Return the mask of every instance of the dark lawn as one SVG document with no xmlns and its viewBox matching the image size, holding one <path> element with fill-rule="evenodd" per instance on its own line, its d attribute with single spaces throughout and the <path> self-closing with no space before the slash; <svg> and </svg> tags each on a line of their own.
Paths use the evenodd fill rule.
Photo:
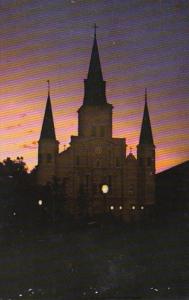
<svg viewBox="0 0 189 300">
<path fill-rule="evenodd" d="M 67 300 L 92 299 L 155 299 L 159 300 L 174 299 L 189 299 L 189 220 L 180 216 L 171 216 L 169 220 L 151 224 L 141 225 L 107 225 L 86 228 L 81 227 L 52 234 L 48 229 L 37 233 L 18 233 L 12 230 L 1 231 L 0 254 L 0 299 L 44 299 L 48 300 L 63 299 Z"/>
</svg>

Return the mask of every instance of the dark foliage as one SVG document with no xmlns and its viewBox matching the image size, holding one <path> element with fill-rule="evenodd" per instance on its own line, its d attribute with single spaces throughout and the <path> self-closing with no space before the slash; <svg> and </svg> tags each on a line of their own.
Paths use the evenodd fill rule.
<svg viewBox="0 0 189 300">
<path fill-rule="evenodd" d="M 48 226 L 53 226 L 57 223 L 62 221 L 64 213 L 64 208 L 65 198 L 63 186 L 56 177 L 54 178 L 52 183 L 49 183 L 45 186 L 40 186 L 36 184 L 36 174 L 37 168 L 35 168 L 29 173 L 25 162 L 22 157 L 18 157 L 14 160 L 8 158 L 1 163 L 0 164 L 0 204 L 1 208 L 0 217 L 0 222 L 1 226 L 11 226 L 17 228 L 36 228 Z"/>
</svg>

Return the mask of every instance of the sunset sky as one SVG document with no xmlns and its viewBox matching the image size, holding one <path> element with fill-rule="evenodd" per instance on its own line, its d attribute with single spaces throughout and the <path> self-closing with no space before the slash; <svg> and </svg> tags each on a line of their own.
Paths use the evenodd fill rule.
<svg viewBox="0 0 189 300">
<path fill-rule="evenodd" d="M 97 37 L 104 79 L 107 83 L 107 100 L 114 105 L 113 125 L 113 133 L 115 137 L 126 137 L 126 143 L 136 153 L 135 147 L 138 143 L 144 104 L 144 88 L 148 87 L 148 102 L 157 156 L 157 172 L 161 171 L 189 159 L 189 0 L 182 0 L 58 0 L 0 0 L 1 36 L 1 48 L 0 95 L 1 99 L 0 120 L 0 161 L 8 156 L 12 158 L 22 155 L 30 169 L 37 164 L 37 142 L 39 138 L 47 96 L 47 79 L 51 81 L 51 97 L 57 138 L 60 142 L 60 150 L 69 145 L 70 135 L 77 135 L 77 110 L 82 104 L 84 91 L 83 80 L 87 75 L 93 39 L 93 24 L 98 23 Z"/>
</svg>

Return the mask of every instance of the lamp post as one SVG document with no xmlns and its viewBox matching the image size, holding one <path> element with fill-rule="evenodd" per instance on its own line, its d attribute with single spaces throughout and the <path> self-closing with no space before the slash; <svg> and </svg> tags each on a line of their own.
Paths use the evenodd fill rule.
<svg viewBox="0 0 189 300">
<path fill-rule="evenodd" d="M 101 189 L 104 199 L 105 209 L 105 213 L 107 208 L 106 201 L 106 195 L 109 191 L 109 186 L 107 184 L 103 184 L 101 188 Z"/>
</svg>

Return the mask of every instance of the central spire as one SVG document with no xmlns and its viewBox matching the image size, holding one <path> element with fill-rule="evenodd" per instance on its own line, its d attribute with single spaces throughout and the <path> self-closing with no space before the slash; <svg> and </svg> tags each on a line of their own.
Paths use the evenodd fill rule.
<svg viewBox="0 0 189 300">
<path fill-rule="evenodd" d="M 92 80 L 95 81 L 101 80 L 102 82 L 103 78 L 99 54 L 97 41 L 96 32 L 97 26 L 95 23 L 94 28 L 94 38 L 93 45 L 90 62 L 88 74 L 88 76 L 87 78 Z"/>
<path fill-rule="evenodd" d="M 95 23 L 94 28 L 94 37 L 92 50 L 89 67 L 87 78 L 87 79 L 84 80 L 85 86 L 84 104 L 89 105 L 99 105 L 107 103 L 106 99 L 105 90 L 105 82 L 103 79 L 102 71 L 101 66 L 99 53 L 97 39 L 96 28 L 97 30 L 97 26 Z"/>
</svg>

